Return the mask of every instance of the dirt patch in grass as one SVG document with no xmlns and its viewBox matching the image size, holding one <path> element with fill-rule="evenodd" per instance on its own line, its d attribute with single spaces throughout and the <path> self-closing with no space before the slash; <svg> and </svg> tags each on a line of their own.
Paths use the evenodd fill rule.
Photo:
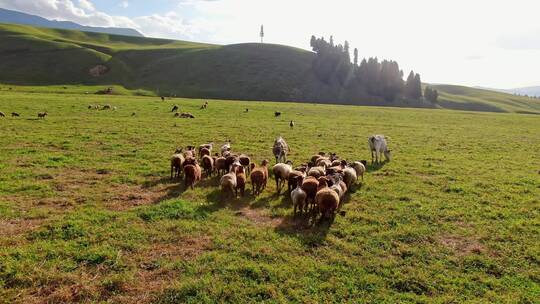
<svg viewBox="0 0 540 304">
<path fill-rule="evenodd" d="M 116 303 L 151 303 L 156 294 L 163 292 L 166 288 L 170 287 L 171 283 L 178 275 L 180 271 L 169 268 L 163 265 L 171 262 L 191 260 L 194 259 L 204 252 L 212 249 L 212 242 L 210 237 L 206 236 L 200 236 L 196 237 L 186 237 L 173 244 L 169 243 L 165 244 L 161 243 L 152 244 L 148 249 L 144 250 L 139 254 L 135 256 L 133 262 L 138 264 L 137 270 L 132 281 L 125 285 L 121 295 L 116 296 L 109 299 Z"/>
<path fill-rule="evenodd" d="M 44 219 L 14 219 L 12 220 L 0 220 L 0 237 L 12 237 L 20 235 L 28 232 L 40 226 Z"/>
<path fill-rule="evenodd" d="M 266 214 L 260 209 L 252 209 L 247 207 L 241 209 L 235 213 L 235 215 L 244 217 L 248 219 L 254 223 L 259 225 L 263 225 L 273 227 L 279 226 L 282 222 L 284 218 L 273 218 Z"/>
<path fill-rule="evenodd" d="M 110 198 L 105 200 L 105 208 L 116 211 L 125 211 L 140 206 L 154 204 L 160 201 L 162 198 L 167 196 L 167 190 L 159 187 L 149 188 L 145 188 L 141 186 L 121 184 L 110 188 L 112 195 Z"/>
<path fill-rule="evenodd" d="M 461 257 L 473 254 L 478 254 L 487 253 L 487 249 L 478 239 L 474 237 L 470 237 L 453 235 L 446 234 L 441 236 L 437 238 L 438 242 L 444 246 L 452 250 L 457 256 Z"/>
</svg>

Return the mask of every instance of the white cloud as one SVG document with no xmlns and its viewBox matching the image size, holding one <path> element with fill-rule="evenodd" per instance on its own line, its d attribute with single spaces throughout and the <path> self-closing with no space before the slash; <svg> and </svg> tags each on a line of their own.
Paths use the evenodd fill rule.
<svg viewBox="0 0 540 304">
<path fill-rule="evenodd" d="M 120 4 L 121 7 L 124 8 L 128 8 L 129 6 L 129 2 L 127 1 L 122 1 Z"/>
</svg>

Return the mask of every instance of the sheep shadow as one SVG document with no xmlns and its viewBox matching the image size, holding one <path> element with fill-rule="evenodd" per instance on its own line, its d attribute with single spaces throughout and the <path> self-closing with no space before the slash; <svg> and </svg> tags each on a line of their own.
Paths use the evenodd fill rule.
<svg viewBox="0 0 540 304">
<path fill-rule="evenodd" d="M 317 247 L 323 245 L 326 241 L 327 235 L 334 221 L 335 216 L 328 219 L 320 217 L 314 212 L 311 211 L 306 213 L 299 213 L 296 215 L 286 215 L 280 224 L 275 228 L 275 232 L 281 235 L 292 236 L 297 238 L 305 246 L 311 248 Z"/>
</svg>

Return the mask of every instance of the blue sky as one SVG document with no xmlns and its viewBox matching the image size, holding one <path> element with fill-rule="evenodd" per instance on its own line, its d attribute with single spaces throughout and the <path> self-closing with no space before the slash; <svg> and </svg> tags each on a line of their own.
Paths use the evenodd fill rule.
<svg viewBox="0 0 540 304">
<path fill-rule="evenodd" d="M 451 1 L 431 0 L 342 0 L 324 1 L 302 0 L 154 0 L 150 1 L 134 0 L 0 0 L 0 7 L 17 10 L 53 19 L 73 21 L 85 25 L 126 27 L 135 28 L 147 36 L 223 44 L 250 42 L 258 41 L 259 26 L 265 24 L 266 42 L 282 44 L 308 49 L 311 34 L 328 37 L 333 34 L 337 42 L 348 40 L 353 48 L 358 47 L 360 57 L 375 57 L 396 60 L 407 75 L 410 69 L 421 74 L 424 82 L 458 84 L 499 88 L 509 88 L 540 85 L 540 0 L 493 1 L 485 0 L 455 0 Z"/>
</svg>

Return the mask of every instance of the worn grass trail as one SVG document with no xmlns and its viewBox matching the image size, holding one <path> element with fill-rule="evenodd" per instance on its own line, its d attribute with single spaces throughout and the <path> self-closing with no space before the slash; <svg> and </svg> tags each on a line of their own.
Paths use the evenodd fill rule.
<svg viewBox="0 0 540 304">
<path fill-rule="evenodd" d="M 163 102 L 153 97 L 107 96 L 10 92 L 0 91 L 0 112 L 21 112 L 22 118 L 0 118 L 0 302 L 161 302 L 343 302 L 508 302 L 535 303 L 540 296 L 540 135 L 540 119 L 536 116 L 445 111 L 226 101 L 210 101 L 208 110 L 199 110 L 202 100 L 177 99 Z M 275 195 L 274 182 L 257 200 L 249 195 L 238 200 L 221 200 L 217 178 L 203 180 L 194 190 L 185 190 L 181 183 L 169 181 L 169 158 L 175 147 L 232 139 L 233 150 L 248 154 L 259 163 L 264 158 L 272 160 L 271 147 L 274 138 L 281 134 L 290 144 L 293 163 L 300 164 L 319 151 L 332 151 L 349 160 L 370 159 L 366 145 L 367 136 L 376 133 L 388 135 L 395 159 L 381 167 L 370 167 L 364 183 L 350 195 L 343 209 L 346 216 L 337 216 L 334 222 L 307 228 L 305 220 L 293 218 L 289 198 Z M 169 111 L 174 103 L 197 117 L 192 120 L 174 119 Z M 117 111 L 87 110 L 88 104 L 107 104 L 119 107 Z M 49 118 L 37 120 L 36 112 L 48 110 Z M 281 118 L 272 117 L 275 110 L 284 112 Z M 288 128 L 291 118 L 297 123 L 294 129 Z"/>
</svg>

